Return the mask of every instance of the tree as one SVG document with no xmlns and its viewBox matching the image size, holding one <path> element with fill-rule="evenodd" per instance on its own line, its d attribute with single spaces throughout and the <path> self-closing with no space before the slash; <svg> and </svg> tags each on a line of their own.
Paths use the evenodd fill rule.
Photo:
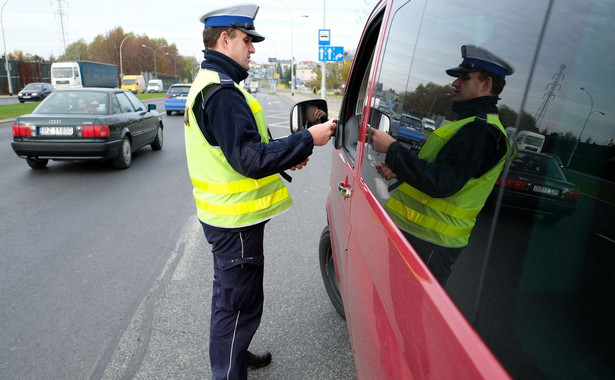
<svg viewBox="0 0 615 380">
<path fill-rule="evenodd" d="M 194 59 L 190 57 L 184 57 L 179 54 L 175 43 L 170 44 L 163 38 L 151 39 L 145 35 L 139 36 L 131 32 L 125 33 L 122 27 L 116 27 L 104 35 L 97 35 L 89 45 L 85 40 L 81 39 L 70 44 L 62 55 L 57 58 L 58 61 L 71 61 L 84 60 L 114 64 L 128 74 L 139 74 L 143 72 L 154 72 L 154 59 L 152 50 L 142 47 L 145 45 L 156 50 L 156 70 L 159 75 L 173 76 L 177 68 L 177 81 L 181 82 L 185 78 L 187 83 L 192 79 L 194 71 Z M 46 62 L 43 58 L 36 55 L 31 56 L 20 51 L 8 54 L 9 59 L 24 60 L 39 62 Z M 51 56 L 47 62 L 55 62 L 56 58 Z M 120 62 L 120 44 L 122 48 L 122 62 Z"/>
<path fill-rule="evenodd" d="M 68 61 L 81 60 L 85 60 L 87 56 L 88 44 L 82 39 L 70 44 L 66 49 L 64 53 L 58 57 L 58 61 Z"/>
<path fill-rule="evenodd" d="M 499 107 L 499 117 L 502 123 L 506 127 L 515 127 L 518 113 L 507 106 L 503 105 Z M 535 132 L 539 132 L 539 131 L 536 125 L 536 119 L 531 115 L 524 111 L 521 116 L 520 123 L 520 130 L 525 130 Z"/>
<path fill-rule="evenodd" d="M 337 62 L 333 63 L 329 63 L 326 65 L 327 71 L 325 85 L 327 89 L 339 89 L 343 86 L 341 85 L 346 82 L 348 77 L 350 64 L 345 68 L 345 62 Z M 316 65 L 313 70 L 316 74 L 316 79 L 309 83 L 311 87 L 320 90 L 322 81 L 321 65 Z"/>
</svg>

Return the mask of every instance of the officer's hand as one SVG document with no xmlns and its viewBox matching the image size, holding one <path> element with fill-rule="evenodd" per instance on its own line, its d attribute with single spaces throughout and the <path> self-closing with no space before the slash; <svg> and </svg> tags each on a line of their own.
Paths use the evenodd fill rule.
<svg viewBox="0 0 615 380">
<path fill-rule="evenodd" d="M 369 128 L 368 130 L 369 136 L 369 140 L 373 148 L 377 152 L 382 153 L 386 153 L 391 144 L 396 141 L 393 137 L 386 133 L 377 129 Z"/>
<path fill-rule="evenodd" d="M 323 146 L 328 143 L 330 139 L 336 128 L 336 121 L 314 125 L 307 130 L 311 133 L 315 146 Z"/>
<path fill-rule="evenodd" d="M 326 112 L 322 110 L 315 106 L 309 106 L 307 109 L 307 118 L 308 122 L 313 124 L 314 123 L 319 121 L 323 118 L 327 116 Z"/>
<path fill-rule="evenodd" d="M 305 161 L 300 164 L 294 166 L 290 168 L 290 170 L 295 171 L 295 170 L 299 170 L 306 166 L 309 160 L 309 158 L 308 157 Z"/>
<path fill-rule="evenodd" d="M 398 176 L 394 173 L 392 171 L 385 162 L 381 162 L 383 163 L 377 165 L 376 167 L 377 171 L 385 180 L 389 180 Z"/>
</svg>

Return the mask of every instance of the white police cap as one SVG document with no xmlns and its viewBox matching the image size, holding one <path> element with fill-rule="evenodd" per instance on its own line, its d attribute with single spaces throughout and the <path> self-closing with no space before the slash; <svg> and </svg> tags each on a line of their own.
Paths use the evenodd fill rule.
<svg viewBox="0 0 615 380">
<path fill-rule="evenodd" d="M 503 77 L 514 73 L 514 67 L 504 59 L 495 55 L 484 48 L 479 47 L 472 45 L 463 45 L 461 48 L 461 53 L 463 60 L 461 64 L 457 67 L 446 70 L 447 74 L 454 77 L 459 77 L 460 73 L 482 70 L 486 71 L 497 76 Z"/>
<path fill-rule="evenodd" d="M 212 27 L 226 27 L 228 26 L 236 28 L 251 36 L 254 43 L 263 41 L 265 37 L 255 31 L 254 20 L 259 9 L 259 6 L 254 4 L 239 4 L 233 6 L 208 12 L 200 17 L 200 21 L 203 23 L 205 28 Z"/>
</svg>

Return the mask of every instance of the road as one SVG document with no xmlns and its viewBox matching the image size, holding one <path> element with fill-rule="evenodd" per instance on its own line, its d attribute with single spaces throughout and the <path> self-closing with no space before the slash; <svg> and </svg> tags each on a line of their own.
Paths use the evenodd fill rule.
<svg viewBox="0 0 615 380">
<path fill-rule="evenodd" d="M 0 105 L 7 105 L 20 103 L 17 97 L 17 95 L 10 96 L 6 95 L 2 95 L 4 96 L 0 96 Z"/>
<path fill-rule="evenodd" d="M 10 123 L 0 124 L 0 194 L 0 372 L 1 379 L 194 379 L 210 377 L 207 353 L 210 296 L 212 279 L 210 251 L 196 217 L 185 163 L 182 116 L 163 116 L 165 136 L 164 148 L 158 153 L 146 148 L 134 153 L 131 168 L 119 172 L 104 162 L 50 162 L 47 169 L 33 170 L 10 149 Z M 270 222 L 266 230 L 265 308 L 262 325 L 252 344 L 255 350 L 269 349 L 273 354 L 273 363 L 268 367 L 250 372 L 250 379 L 353 379 L 355 374 L 346 325 L 330 304 L 320 278 L 317 250 L 320 233 L 325 224 L 324 202 L 328 186 L 329 161 L 332 147 L 317 148 L 306 169 L 291 174 L 295 180 L 288 186 L 296 204 L 290 211 Z M 256 95 L 263 106 L 274 137 L 287 135 L 291 102 L 282 96 L 264 93 Z M 163 112 L 162 100 L 157 100 L 158 109 Z"/>
</svg>

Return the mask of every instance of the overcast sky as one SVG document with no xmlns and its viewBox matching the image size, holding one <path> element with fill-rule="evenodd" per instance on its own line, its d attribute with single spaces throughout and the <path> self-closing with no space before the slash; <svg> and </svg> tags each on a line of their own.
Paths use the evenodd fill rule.
<svg viewBox="0 0 615 380">
<path fill-rule="evenodd" d="M 251 1 L 220 2 L 197 0 L 60 0 L 0 0 L 0 4 L 4 5 L 2 16 L 4 34 L 7 52 L 20 50 L 27 54 L 36 54 L 45 58 L 62 54 L 64 50 L 64 38 L 67 46 L 81 39 L 90 44 L 97 35 L 105 35 L 117 26 L 122 27 L 125 33 L 132 32 L 137 35 L 146 35 L 150 38 L 165 38 L 168 43 L 175 43 L 181 55 L 201 58 L 203 47 L 201 33 L 203 26 L 199 21 L 200 15 L 219 7 L 212 4 L 247 3 Z M 291 16 L 294 54 L 297 60 L 318 60 L 318 29 L 323 29 L 325 21 L 326 28 L 331 30 L 331 45 L 352 49 L 356 48 L 365 22 L 377 0 L 319 0 L 309 1 L 287 0 L 262 0 L 255 3 L 261 6 L 255 21 L 257 31 L 268 38 L 255 46 L 257 51 L 253 58 L 254 62 L 266 62 L 268 57 L 277 56 L 281 59 L 291 59 Z M 59 3 L 62 4 L 63 17 L 61 17 Z M 323 21 L 323 4 L 325 8 Z M 62 33 L 63 25 L 65 39 Z"/>
</svg>

